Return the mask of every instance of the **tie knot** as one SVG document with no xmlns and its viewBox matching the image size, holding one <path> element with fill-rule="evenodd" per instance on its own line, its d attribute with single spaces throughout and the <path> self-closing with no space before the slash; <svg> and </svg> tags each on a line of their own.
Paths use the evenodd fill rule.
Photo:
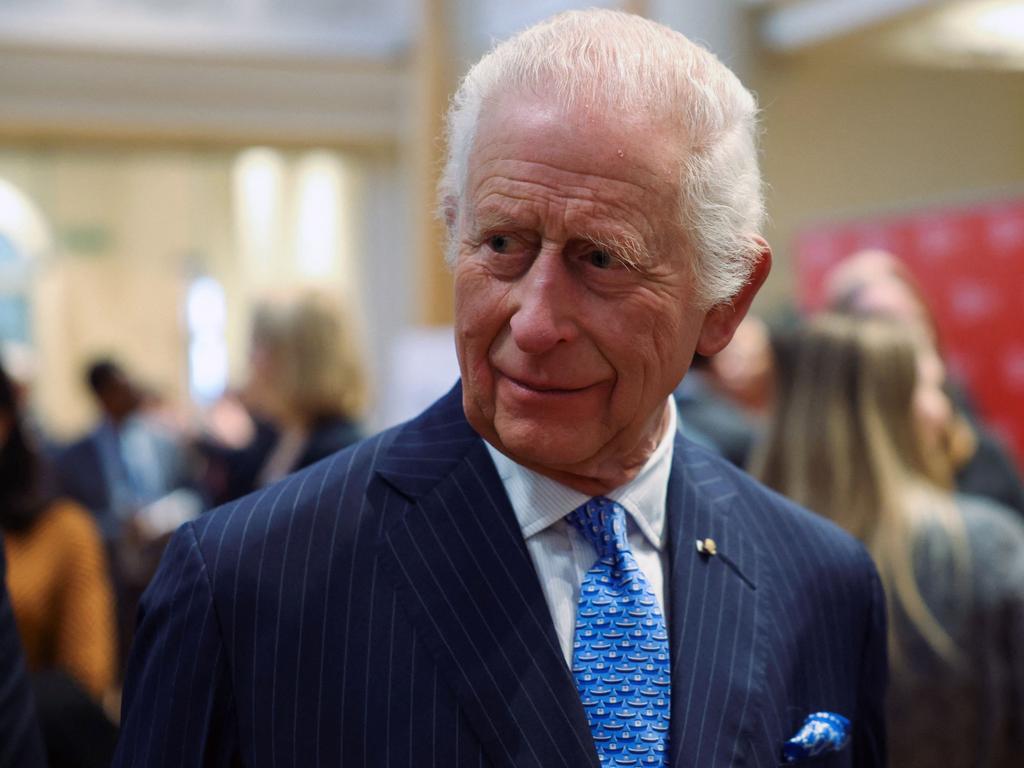
<svg viewBox="0 0 1024 768">
<path fill-rule="evenodd" d="M 627 536 L 625 511 L 622 506 L 610 499 L 603 497 L 595 497 L 568 514 L 565 518 L 594 546 L 599 559 L 617 560 L 621 554 L 630 552 Z"/>
</svg>

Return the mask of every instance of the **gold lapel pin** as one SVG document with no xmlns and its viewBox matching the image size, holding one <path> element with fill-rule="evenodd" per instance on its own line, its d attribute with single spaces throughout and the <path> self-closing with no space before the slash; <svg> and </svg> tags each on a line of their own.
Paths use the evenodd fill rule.
<svg viewBox="0 0 1024 768">
<path fill-rule="evenodd" d="M 713 556 L 717 554 L 717 546 L 715 541 L 711 538 L 704 538 L 706 539 L 696 541 L 696 548 L 699 553 Z"/>
</svg>

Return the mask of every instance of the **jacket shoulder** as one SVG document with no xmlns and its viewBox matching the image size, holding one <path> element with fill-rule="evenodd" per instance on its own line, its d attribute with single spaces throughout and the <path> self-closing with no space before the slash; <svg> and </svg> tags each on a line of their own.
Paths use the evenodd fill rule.
<svg viewBox="0 0 1024 768">
<path fill-rule="evenodd" d="M 207 512 L 191 523 L 204 561 L 214 573 L 233 568 L 233 563 L 258 561 L 266 552 L 286 542 L 293 546 L 305 546 L 309 540 L 326 541 L 345 536 L 347 529 L 359 515 L 374 511 L 366 509 L 365 494 L 379 460 L 384 456 L 398 429 L 393 428 L 353 444 L 266 487 Z"/>
<path fill-rule="evenodd" d="M 728 505 L 728 514 L 737 516 L 745 529 L 755 537 L 760 546 L 778 550 L 780 559 L 794 564 L 793 573 L 811 577 L 874 577 L 874 565 L 863 544 L 822 514 L 807 509 L 766 486 L 722 457 L 684 438 L 682 442 L 687 466 L 703 465 L 704 485 L 717 484 L 715 494 L 733 499 Z"/>
</svg>

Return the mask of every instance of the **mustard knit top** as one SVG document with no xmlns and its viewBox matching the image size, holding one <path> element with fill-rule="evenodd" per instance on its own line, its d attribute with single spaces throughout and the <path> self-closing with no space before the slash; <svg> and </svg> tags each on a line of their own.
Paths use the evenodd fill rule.
<svg viewBox="0 0 1024 768">
<path fill-rule="evenodd" d="M 4 544 L 7 560 L 7 585 L 17 626 L 24 646 L 26 659 L 31 670 L 60 669 L 68 673 L 96 698 L 100 698 L 115 684 L 116 646 L 114 604 L 105 551 L 93 518 L 83 509 L 68 501 L 57 501 L 50 505 L 31 528 L 24 532 L 4 532 Z"/>
</svg>

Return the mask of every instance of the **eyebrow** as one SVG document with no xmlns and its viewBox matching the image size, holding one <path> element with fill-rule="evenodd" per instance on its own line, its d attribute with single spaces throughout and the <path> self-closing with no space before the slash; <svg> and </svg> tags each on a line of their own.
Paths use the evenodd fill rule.
<svg viewBox="0 0 1024 768">
<path fill-rule="evenodd" d="M 496 211 L 486 211 L 481 214 L 473 212 L 469 218 L 468 223 L 471 230 L 476 236 L 488 230 L 506 228 L 518 228 L 522 226 L 522 223 L 515 220 L 512 216 Z"/>
<path fill-rule="evenodd" d="M 632 269 L 639 269 L 651 263 L 652 259 L 651 254 L 638 238 L 627 235 L 581 233 L 580 238 L 588 241 L 601 248 L 612 251 L 620 257 L 626 266 Z"/>
<path fill-rule="evenodd" d="M 576 233 L 574 239 L 586 241 L 602 249 L 609 250 L 619 257 L 628 268 L 639 269 L 652 262 L 652 255 L 639 238 L 624 234 L 617 234 L 606 232 L 581 231 Z M 498 211 L 487 210 L 475 216 L 468 222 L 475 237 L 490 230 L 505 228 L 518 229 L 524 226 L 523 222 L 510 215 Z"/>
</svg>

